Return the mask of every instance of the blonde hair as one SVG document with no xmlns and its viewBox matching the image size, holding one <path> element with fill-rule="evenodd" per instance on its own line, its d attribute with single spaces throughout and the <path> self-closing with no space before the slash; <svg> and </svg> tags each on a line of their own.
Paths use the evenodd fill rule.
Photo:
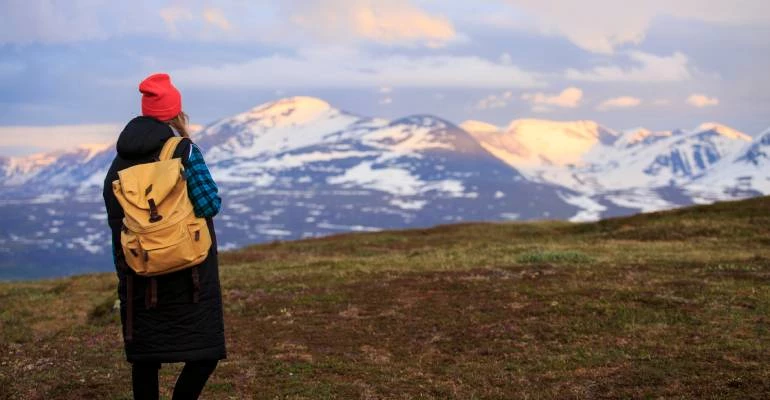
<svg viewBox="0 0 770 400">
<path fill-rule="evenodd" d="M 177 116 L 172 119 L 165 122 L 175 130 L 181 137 L 188 138 L 190 137 L 188 129 L 188 123 L 189 119 L 187 114 L 182 111 Z"/>
</svg>

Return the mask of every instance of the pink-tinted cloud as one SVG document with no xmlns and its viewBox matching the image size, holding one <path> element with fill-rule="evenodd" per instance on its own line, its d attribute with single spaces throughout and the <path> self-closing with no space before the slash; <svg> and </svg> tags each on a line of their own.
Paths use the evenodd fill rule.
<svg viewBox="0 0 770 400">
<path fill-rule="evenodd" d="M 386 1 L 364 0 L 355 1 L 341 0 L 300 0 L 287 2 L 282 6 L 289 15 L 289 20 L 298 28 L 323 38 L 334 41 L 347 40 L 365 40 L 385 44 L 412 44 L 417 43 L 433 47 L 440 47 L 457 39 L 458 35 L 452 23 L 447 18 L 437 15 L 433 15 L 406 0 L 392 0 Z"/>
<path fill-rule="evenodd" d="M 480 110 L 503 108 L 507 106 L 513 97 L 513 91 L 506 91 L 500 94 L 492 94 L 485 97 L 478 101 L 474 106 L 475 109 Z"/>
<path fill-rule="evenodd" d="M 543 112 L 550 111 L 550 106 L 553 106 L 565 108 L 577 108 L 583 97 L 583 91 L 576 87 L 570 87 L 557 94 L 548 94 L 540 92 L 536 93 L 526 93 L 521 96 L 521 99 L 530 102 L 532 105 L 532 110 L 536 112 Z"/>
<path fill-rule="evenodd" d="M 214 26 L 224 31 L 230 31 L 234 28 L 231 23 L 221 10 L 217 8 L 206 8 L 203 12 L 203 17 L 207 24 Z"/>
<path fill-rule="evenodd" d="M 641 99 L 629 96 L 622 96 L 619 97 L 608 99 L 604 101 L 597 106 L 597 110 L 602 111 L 606 111 L 614 109 L 629 108 L 637 107 L 642 103 Z"/>
<path fill-rule="evenodd" d="M 715 106 L 719 104 L 719 99 L 715 97 L 710 97 L 706 95 L 700 94 L 693 94 L 686 99 L 687 104 L 691 105 L 695 107 L 702 108 L 711 106 Z"/>
</svg>

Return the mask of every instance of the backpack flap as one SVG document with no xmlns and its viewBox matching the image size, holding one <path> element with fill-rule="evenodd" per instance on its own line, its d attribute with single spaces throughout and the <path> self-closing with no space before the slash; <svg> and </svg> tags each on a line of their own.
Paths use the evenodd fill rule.
<svg viewBox="0 0 770 400">
<path fill-rule="evenodd" d="M 139 165 L 119 171 L 119 187 L 122 197 L 130 204 L 141 209 L 150 210 L 151 206 L 151 200 L 157 205 L 161 203 L 175 187 L 179 180 L 181 179 L 183 170 L 179 159 L 173 159 L 169 160 Z M 112 189 L 116 189 L 114 185 Z"/>
</svg>

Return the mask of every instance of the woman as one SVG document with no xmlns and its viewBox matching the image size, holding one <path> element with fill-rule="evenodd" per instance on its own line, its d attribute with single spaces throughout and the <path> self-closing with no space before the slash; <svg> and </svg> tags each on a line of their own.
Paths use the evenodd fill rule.
<svg viewBox="0 0 770 400">
<path fill-rule="evenodd" d="M 187 116 L 182 110 L 180 93 L 172 84 L 167 74 L 154 74 L 142 81 L 138 87 L 142 95 L 142 115 L 131 120 L 120 134 L 117 143 L 117 154 L 105 178 L 103 195 L 112 234 L 113 254 L 119 281 L 118 290 L 126 360 L 132 364 L 132 385 L 135 399 L 159 399 L 158 373 L 161 363 L 184 362 L 184 367 L 175 385 L 173 399 L 197 399 L 210 375 L 216 367 L 219 360 L 226 358 L 221 293 L 218 272 L 216 241 L 212 218 L 219 211 L 221 202 L 216 185 L 212 179 L 198 147 L 193 144 L 187 131 Z M 212 245 L 205 260 L 196 267 L 154 277 L 155 282 L 136 274 L 127 266 L 121 245 L 120 238 L 124 213 L 113 192 L 112 182 L 118 179 L 118 171 L 135 165 L 154 161 L 167 139 L 175 136 L 174 130 L 183 137 L 172 157 L 182 158 L 189 195 L 197 217 L 205 218 L 212 238 Z"/>
</svg>

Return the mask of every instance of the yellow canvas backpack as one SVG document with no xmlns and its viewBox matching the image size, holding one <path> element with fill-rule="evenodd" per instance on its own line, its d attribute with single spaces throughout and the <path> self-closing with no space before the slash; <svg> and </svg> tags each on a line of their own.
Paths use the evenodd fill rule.
<svg viewBox="0 0 770 400">
<path fill-rule="evenodd" d="M 140 276 L 153 276 L 162 275 L 194 266 L 205 260 L 212 242 L 205 218 L 195 217 L 193 206 L 188 196 L 188 190 L 181 159 L 171 157 L 182 138 L 173 136 L 164 144 L 157 161 L 133 166 L 118 172 L 119 179 L 112 182 L 112 189 L 125 214 L 121 235 L 121 243 L 127 265 Z"/>
</svg>

